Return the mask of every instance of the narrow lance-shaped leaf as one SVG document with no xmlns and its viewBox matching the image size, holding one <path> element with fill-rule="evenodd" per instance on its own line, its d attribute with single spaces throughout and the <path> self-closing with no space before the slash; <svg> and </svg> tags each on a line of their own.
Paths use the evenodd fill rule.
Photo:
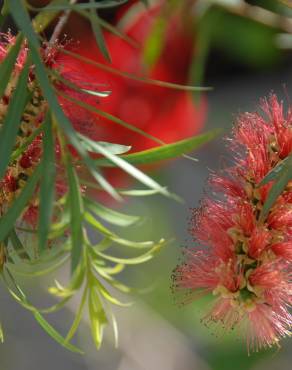
<svg viewBox="0 0 292 370">
<path fill-rule="evenodd" d="M 40 313 L 36 311 L 33 315 L 37 321 L 41 326 L 53 339 L 64 347 L 72 352 L 83 354 L 83 351 L 71 344 L 66 341 L 64 337 L 59 334 L 45 319 Z"/>
<path fill-rule="evenodd" d="M 126 246 L 132 248 L 147 248 L 151 247 L 154 243 L 151 241 L 139 242 L 127 240 L 122 238 L 115 234 L 110 230 L 100 223 L 91 213 L 85 211 L 84 215 L 84 219 L 88 224 L 92 226 L 107 238 L 116 243 L 120 245 Z M 102 248 L 104 247 L 103 245 Z"/>
<path fill-rule="evenodd" d="M 44 330 L 57 342 L 63 346 L 67 349 L 73 352 L 82 354 L 83 352 L 78 348 L 71 344 L 66 342 L 62 335 L 57 332 L 45 319 L 37 309 L 33 306 L 31 304 L 22 290 L 15 281 L 13 276 L 6 267 L 6 272 L 7 272 L 18 294 L 17 294 L 10 288 L 9 283 L 7 279 L 3 273 L 2 276 L 6 282 L 7 288 L 14 299 L 18 302 L 23 306 L 32 312 L 34 317 Z"/>
<path fill-rule="evenodd" d="M 268 196 L 265 202 L 261 212 L 260 219 L 264 220 L 268 213 L 270 209 L 273 205 L 277 199 L 280 194 L 282 193 L 285 188 L 287 184 L 292 178 L 292 156 L 289 156 L 285 161 L 285 163 L 281 168 L 280 172 L 277 172 L 278 170 L 277 166 L 275 170 L 277 174 L 273 184 L 268 194 Z M 266 176 L 271 179 L 272 178 L 272 173 L 270 173 Z M 263 182 L 261 183 L 266 183 L 264 178 Z"/>
<path fill-rule="evenodd" d="M 19 255 L 22 258 L 30 260 L 30 257 L 21 241 L 18 236 L 14 228 L 13 228 L 9 235 L 9 239 L 14 249 Z"/>
<path fill-rule="evenodd" d="M 154 163 L 163 160 L 172 159 L 184 154 L 188 153 L 194 150 L 199 148 L 206 143 L 214 139 L 218 134 L 221 130 L 212 130 L 212 131 L 196 136 L 176 142 L 171 144 L 167 144 L 154 148 L 143 151 L 125 155 L 123 155 L 120 157 L 132 164 L 141 165 Z M 114 163 L 107 159 L 98 159 L 94 161 L 100 166 L 111 167 L 116 165 Z"/>
<path fill-rule="evenodd" d="M 34 140 L 43 130 L 43 124 L 33 131 L 33 133 L 22 143 L 24 144 L 20 145 L 17 149 L 15 149 L 11 155 L 10 160 L 10 162 L 12 162 L 20 157 L 20 156 L 28 147 Z"/>
<path fill-rule="evenodd" d="M 67 334 L 66 339 L 65 337 L 66 342 L 69 342 L 74 336 L 78 328 L 81 321 L 87 297 L 88 289 L 88 285 L 86 285 L 83 292 L 79 307 L 74 320 Z"/>
<path fill-rule="evenodd" d="M 38 229 L 38 243 L 39 251 L 41 252 L 45 250 L 51 223 L 52 214 L 53 210 L 56 170 L 55 161 L 55 151 L 53 133 L 52 123 L 50 113 L 48 113 L 44 124 L 43 147 L 42 172 L 40 191 L 40 207 Z"/>
<path fill-rule="evenodd" d="M 8 83 L 11 77 L 11 74 L 15 66 L 15 62 L 17 57 L 20 50 L 23 39 L 22 35 L 19 35 L 16 39 L 15 43 L 10 49 L 4 60 L 1 62 L 0 67 L 0 97 L 2 97 L 4 93 Z"/>
<path fill-rule="evenodd" d="M 63 5 L 57 5 L 59 4 L 53 5 L 49 5 L 46 7 L 46 11 L 61 11 L 65 10 L 92 9 L 104 9 L 118 6 L 124 4 L 129 1 L 127 0 L 115 0 L 117 1 L 111 0 L 106 0 L 98 2 L 92 1 L 88 3 L 75 4 L 71 4 L 67 3 Z M 38 10 L 38 8 L 31 7 L 31 9 Z"/>
<path fill-rule="evenodd" d="M 26 104 L 28 99 L 29 93 L 27 88 L 29 67 L 30 64 L 28 60 L 18 80 L 16 88 L 14 92 L 11 100 L 9 104 L 7 112 L 4 119 L 3 126 L 0 132 L 0 179 L 4 176 L 7 167 L 10 161 L 10 156 L 13 150 L 13 147 L 18 133 L 19 127 L 21 123 L 21 118 Z"/>
<path fill-rule="evenodd" d="M 0 342 L 3 343 L 4 341 L 4 333 L 1 322 L 0 325 Z"/>
<path fill-rule="evenodd" d="M 80 191 L 80 187 L 77 175 L 75 170 L 70 161 L 67 165 L 67 172 L 69 188 L 68 200 L 68 204 L 70 209 L 70 215 L 71 237 L 72 241 L 71 258 L 71 272 L 73 273 L 78 265 L 82 254 L 83 244 L 83 229 L 82 225 L 83 217 L 83 203 Z"/>
<path fill-rule="evenodd" d="M 107 260 L 112 262 L 119 263 L 127 265 L 134 265 L 144 263 L 153 258 L 154 255 L 161 250 L 161 249 L 166 243 L 165 239 L 161 239 L 155 246 L 145 253 L 137 257 L 129 258 L 116 257 L 105 254 L 102 252 L 95 251 L 101 257 Z"/>
<path fill-rule="evenodd" d="M 118 212 L 102 205 L 89 199 L 90 198 L 85 198 L 85 206 L 91 211 L 104 220 L 112 224 L 114 224 L 120 226 L 129 226 L 139 221 L 140 219 L 139 217 Z"/>
<path fill-rule="evenodd" d="M 140 82 L 144 84 L 148 84 L 167 88 L 176 90 L 191 91 L 195 92 L 196 91 L 209 91 L 213 89 L 210 87 L 202 87 L 186 85 L 168 82 L 149 78 L 146 76 L 139 76 L 134 74 L 119 70 L 115 68 L 102 63 L 97 62 L 73 52 L 68 50 L 62 49 L 61 52 L 65 54 L 69 55 L 90 65 L 92 65 L 111 74 L 118 75 L 125 78 L 134 80 Z"/>
<path fill-rule="evenodd" d="M 94 8 L 90 8 L 89 11 L 91 25 L 95 38 L 97 44 L 101 52 L 107 61 L 111 62 L 111 57 L 108 50 L 106 45 L 101 27 L 101 26 L 98 21 L 98 16 Z M 90 0 L 90 4 L 93 5 L 95 4 L 94 0 Z"/>
<path fill-rule="evenodd" d="M 167 190 L 155 181 L 150 177 L 120 157 L 113 154 L 105 148 L 101 146 L 96 142 L 92 141 L 89 139 L 79 134 L 80 138 L 97 151 L 126 172 L 131 176 L 135 178 L 139 181 L 147 186 L 152 189 L 157 190 L 162 194 L 166 196 L 170 196 L 170 194 Z"/>
<path fill-rule="evenodd" d="M 19 195 L 10 207 L 6 214 L 0 218 L 0 241 L 4 240 L 6 236 L 7 236 L 14 226 L 16 221 L 21 214 L 24 209 L 34 193 L 37 184 L 40 178 L 41 172 L 41 165 L 39 165 L 34 172 Z"/>
<path fill-rule="evenodd" d="M 91 286 L 90 289 L 88 297 L 88 302 L 89 314 L 91 326 L 92 336 L 97 349 L 99 349 L 102 341 L 104 325 L 107 324 L 108 321 L 104 310 L 99 296 L 97 292 L 96 291 L 94 286 Z"/>
</svg>

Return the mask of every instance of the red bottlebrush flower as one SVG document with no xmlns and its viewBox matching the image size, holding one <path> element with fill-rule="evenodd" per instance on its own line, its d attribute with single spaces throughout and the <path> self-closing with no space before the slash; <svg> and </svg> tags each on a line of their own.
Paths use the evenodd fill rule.
<svg viewBox="0 0 292 370">
<path fill-rule="evenodd" d="M 9 164 L 6 174 L 0 181 L 0 214 L 6 213 L 14 199 L 17 197 L 40 161 L 42 154 L 42 134 L 39 134 L 28 146 L 19 157 Z M 21 147 L 27 140 L 42 124 L 48 108 L 47 103 L 43 96 L 39 85 L 34 75 L 34 67 L 32 65 L 27 83 L 27 86 L 31 94 L 31 99 L 27 104 L 21 118 L 19 129 L 14 148 L 15 150 Z M 95 90 L 97 86 L 92 84 L 90 76 L 83 72 L 72 69 L 70 63 L 69 59 L 66 60 L 67 64 L 58 65 L 57 61 L 62 45 L 56 44 L 48 46 L 49 45 L 43 44 L 40 51 L 46 66 L 68 81 L 81 89 Z M 73 111 L 74 117 L 73 122 L 74 126 L 81 134 L 89 136 L 93 139 L 98 139 L 96 129 L 95 131 L 96 124 L 91 115 L 84 109 L 76 107 L 74 103 L 68 103 L 64 104 L 61 96 L 59 100 L 63 108 L 65 115 L 71 118 Z M 24 42 L 16 61 L 14 70 L 5 92 L 3 96 L 0 100 L 0 130 L 6 114 L 10 99 L 10 97 L 13 92 L 19 75 L 25 63 L 28 49 L 26 42 Z M 70 96 L 92 105 L 97 103 L 95 97 L 82 92 L 77 92 L 50 76 L 52 82 L 60 93 L 65 93 Z M 37 192 L 27 205 L 22 216 L 23 221 L 34 227 L 36 226 L 38 219 L 38 195 Z M 65 193 L 67 186 L 62 177 L 62 166 L 60 162 L 59 146 L 57 141 L 55 148 L 57 173 L 56 185 L 56 192 L 57 196 L 61 196 Z M 4 60 L 7 54 L 9 47 L 14 44 L 15 38 L 9 34 L 3 34 L 0 44 L 0 63 Z"/>
<path fill-rule="evenodd" d="M 125 121 L 166 142 L 171 142 L 191 136 L 199 131 L 203 124 L 205 116 L 205 99 L 196 107 L 190 93 L 142 83 L 126 78 L 105 72 L 96 67 L 77 60 L 73 61 L 71 56 L 61 54 L 56 61 L 59 65 L 68 64 L 78 70 L 83 70 L 107 89 L 112 91 L 111 96 L 98 102 L 98 108 L 103 110 Z M 110 33 L 105 33 L 105 39 L 112 58 L 110 66 L 127 73 L 175 83 L 186 84 L 188 80 L 188 73 L 193 54 L 194 42 L 193 30 L 189 30 L 184 24 L 182 14 L 175 14 L 169 19 L 164 43 L 160 54 L 150 71 L 146 67 L 143 58 L 143 47 L 162 10 L 162 4 L 148 9 L 139 6 L 140 11 L 128 22 L 122 31 L 134 40 L 141 46 L 136 48 L 120 38 Z M 101 140 L 112 141 L 122 144 L 131 145 L 134 151 L 142 150 L 155 146 L 155 142 L 125 128 L 119 126 L 106 119 L 95 116 L 96 130 Z M 106 63 L 99 50 L 92 34 L 83 35 L 77 53 L 94 61 Z M 71 115 L 74 123 L 74 114 Z M 128 10 L 132 10 L 131 6 Z"/>
<path fill-rule="evenodd" d="M 234 129 L 230 146 L 235 154 L 234 165 L 219 174 L 211 175 L 210 184 L 216 199 L 208 199 L 203 202 L 201 208 L 195 212 L 190 231 L 199 246 L 188 251 L 183 265 L 177 267 L 174 276 L 174 286 L 176 290 L 188 293 L 187 297 L 194 297 L 211 292 L 217 297 L 214 307 L 203 319 L 207 322 L 221 323 L 227 328 L 240 327 L 244 329 L 249 349 L 256 350 L 278 343 L 281 338 L 289 335 L 292 319 L 289 309 L 292 301 L 291 269 L 292 247 L 292 214 L 291 201 L 292 190 L 289 184 L 278 198 L 266 218 L 260 217 L 263 204 L 272 185 L 258 186 L 267 173 L 291 153 L 292 145 L 292 136 L 286 134 L 292 128 L 292 118 L 290 109 L 284 114 L 282 105 L 273 94 L 268 100 L 264 100 L 261 106 L 266 114 L 265 117 L 257 113 L 246 113 L 240 116 Z"/>
</svg>

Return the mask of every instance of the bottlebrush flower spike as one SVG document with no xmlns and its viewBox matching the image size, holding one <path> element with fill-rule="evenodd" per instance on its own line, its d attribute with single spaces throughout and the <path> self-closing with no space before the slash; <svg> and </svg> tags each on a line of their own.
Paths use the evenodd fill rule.
<svg viewBox="0 0 292 370">
<path fill-rule="evenodd" d="M 288 184 L 265 218 L 261 217 L 262 208 L 273 182 L 259 187 L 261 181 L 269 171 L 279 164 L 292 152 L 292 137 L 291 133 L 292 115 L 291 107 L 285 115 L 282 104 L 274 94 L 268 99 L 263 100 L 261 106 L 265 114 L 253 113 L 242 114 L 237 120 L 229 146 L 234 154 L 234 165 L 221 173 L 212 175 L 209 184 L 214 196 L 203 201 L 201 207 L 193 213 L 190 231 L 198 246 L 187 250 L 185 254 L 185 262 L 176 268 L 174 275 L 174 287 L 177 292 L 187 293 L 185 303 L 199 296 L 211 293 L 216 297 L 214 308 L 202 319 L 207 323 L 222 324 L 226 329 L 240 328 L 245 332 L 248 350 L 257 350 L 277 344 L 281 338 L 290 335 L 292 319 L 289 309 L 292 291 L 291 280 L 292 210 L 292 189 Z"/>
<path fill-rule="evenodd" d="M 5 214 L 13 202 L 18 196 L 37 166 L 40 162 L 42 155 L 42 133 L 40 133 L 22 153 L 19 157 L 12 161 L 8 167 L 5 175 L 0 182 L 0 214 Z M 63 45 L 58 43 L 49 46 L 43 42 L 40 52 L 43 58 L 43 62 L 51 71 L 56 72 L 64 79 L 75 85 L 80 91 L 76 91 L 57 79 L 54 75 L 50 76 L 51 81 L 55 86 L 58 92 L 65 93 L 70 96 L 85 102 L 90 105 L 96 105 L 97 98 L 82 92 L 82 89 L 89 89 L 97 91 L 97 85 L 91 82 L 91 77 L 83 71 L 78 71 L 72 67 L 70 58 L 67 58 L 65 62 L 60 63 L 60 55 Z M 45 116 L 48 109 L 48 104 L 43 96 L 39 85 L 34 74 L 34 66 L 31 66 L 27 87 L 32 96 L 23 113 L 14 149 L 15 150 L 19 149 L 28 139 L 32 135 L 43 125 Z M 59 97 L 59 101 L 63 108 L 65 114 L 70 118 L 75 117 L 72 120 L 74 128 L 80 133 L 94 140 L 97 140 L 98 131 L 96 129 L 96 123 L 92 116 L 87 110 Z M 28 49 L 26 42 L 25 42 L 18 55 L 13 73 L 5 92 L 0 101 L 0 129 L 3 124 L 10 100 L 16 86 L 17 81 L 27 59 Z M 38 215 L 38 191 L 27 206 L 21 219 L 32 226 L 36 226 Z M 2 34 L 0 45 L 0 64 L 5 58 L 9 49 L 15 42 L 15 37 L 9 34 Z M 62 167 L 61 163 L 56 163 L 59 170 L 56 183 L 56 192 L 59 197 L 66 192 L 67 187 L 62 176 Z M 60 159 L 58 142 L 55 147 L 56 159 Z"/>
</svg>

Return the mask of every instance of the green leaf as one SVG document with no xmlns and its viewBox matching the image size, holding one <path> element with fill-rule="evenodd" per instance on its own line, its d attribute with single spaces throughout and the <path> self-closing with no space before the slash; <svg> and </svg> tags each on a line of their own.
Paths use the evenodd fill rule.
<svg viewBox="0 0 292 370">
<path fill-rule="evenodd" d="M 106 0 L 98 2 L 97 3 L 92 0 L 89 2 L 91 3 L 77 4 L 70 4 L 68 3 L 64 5 L 49 5 L 45 8 L 47 12 L 48 11 L 59 11 L 68 10 L 91 9 L 93 10 L 98 9 L 105 9 L 118 6 L 126 3 L 129 0 L 119 0 L 113 1 L 115 0 Z M 43 9 L 41 8 L 30 7 L 30 8 L 36 11 L 39 9 Z"/>
<path fill-rule="evenodd" d="M 37 184 L 39 180 L 41 175 L 42 169 L 41 165 L 38 166 L 27 182 L 25 186 L 19 195 L 10 207 L 8 211 L 0 219 L 0 241 L 4 240 L 8 235 L 14 226 L 16 221 L 21 214 L 28 202 L 32 197 L 34 193 Z"/>
<path fill-rule="evenodd" d="M 63 287 L 59 282 L 55 280 L 55 282 L 56 286 L 50 287 L 49 290 L 50 293 L 58 297 L 66 298 L 67 297 L 71 297 L 81 286 L 84 280 L 85 274 L 85 268 L 84 263 L 80 263 L 82 264 L 79 264 L 73 275 L 69 284 L 67 287 Z"/>
<path fill-rule="evenodd" d="M 35 318 L 40 325 L 54 340 L 67 349 L 71 351 L 76 353 L 83 354 L 84 352 L 75 346 L 67 342 L 65 338 L 58 333 L 44 318 L 39 312 L 35 312 L 34 315 Z"/>
<path fill-rule="evenodd" d="M 27 88 L 29 68 L 30 64 L 28 60 L 18 80 L 16 88 L 14 92 L 11 100 L 9 104 L 7 112 L 4 119 L 3 126 L 0 133 L 0 179 L 4 176 L 7 167 L 10 161 L 10 156 L 13 150 L 13 149 L 21 122 L 21 118 L 27 102 L 29 94 Z"/>
<path fill-rule="evenodd" d="M 101 257 L 107 260 L 112 262 L 119 263 L 127 265 L 134 265 L 144 263 L 148 261 L 153 258 L 155 254 L 159 252 L 161 249 L 166 243 L 165 239 L 161 239 L 155 246 L 145 253 L 137 257 L 131 258 L 123 258 L 111 256 L 98 251 L 95 252 Z"/>
<path fill-rule="evenodd" d="M 23 39 L 23 38 L 20 34 L 16 39 L 16 41 L 14 45 L 10 47 L 10 49 L 7 55 L 0 65 L 0 97 L 2 97 L 4 93 L 11 76 L 11 74 L 15 66 L 16 59 L 20 50 Z"/>
<path fill-rule="evenodd" d="M 58 10 L 54 11 L 48 11 L 48 7 L 55 5 L 64 5 L 68 3 L 67 0 L 54 0 L 50 1 L 49 5 L 45 7 L 39 9 L 39 12 L 35 18 L 34 16 L 33 22 L 33 26 L 35 30 L 39 33 L 44 31 L 49 25 L 57 16 L 59 12 Z M 32 10 L 36 9 L 35 8 L 27 4 L 28 8 Z"/>
<path fill-rule="evenodd" d="M 19 157 L 28 147 L 34 140 L 38 135 L 40 135 L 43 130 L 43 125 L 41 125 L 36 129 L 35 129 L 31 135 L 24 141 L 24 143 L 15 150 L 13 152 L 10 157 L 10 162 L 12 162 L 17 159 L 19 158 Z"/>
<path fill-rule="evenodd" d="M 4 341 L 4 333 L 3 328 L 1 322 L 0 325 L 0 342 L 3 343 Z"/>
<path fill-rule="evenodd" d="M 54 271 L 67 262 L 69 258 L 67 254 L 66 256 L 62 256 L 58 259 L 54 260 L 53 263 L 48 264 L 44 264 L 40 263 L 38 265 L 34 265 L 26 263 L 21 263 L 21 262 L 16 265 L 8 264 L 8 266 L 11 270 L 14 273 L 18 275 L 29 277 L 36 277 L 46 275 Z"/>
<path fill-rule="evenodd" d="M 154 243 L 152 241 L 140 242 L 133 241 L 127 240 L 118 236 L 99 222 L 97 219 L 88 212 L 84 212 L 84 218 L 86 222 L 92 226 L 107 238 L 116 243 L 120 245 L 126 246 L 132 248 L 148 248 L 152 247 Z M 104 247 L 103 243 L 101 247 Z M 108 246 L 107 243 L 106 246 Z"/>
<path fill-rule="evenodd" d="M 24 246 L 16 233 L 15 229 L 13 228 L 11 232 L 9 234 L 9 240 L 10 240 L 13 247 L 18 254 L 19 254 L 20 258 L 28 259 L 29 260 L 31 259 Z"/>
<path fill-rule="evenodd" d="M 46 248 L 48 236 L 50 228 L 54 202 L 55 182 L 56 173 L 55 158 L 55 151 L 53 133 L 52 123 L 51 118 L 48 112 L 44 125 L 43 146 L 42 173 L 40 184 L 40 204 L 39 211 L 38 234 L 38 247 L 41 254 Z"/>
<path fill-rule="evenodd" d="M 111 276 L 106 273 L 104 268 L 100 268 L 97 264 L 93 263 L 93 266 L 97 273 L 105 280 L 114 288 L 124 293 L 128 294 L 135 291 L 134 289 L 126 285 L 115 279 Z M 125 266 L 123 265 L 115 265 L 118 266 Z"/>
<path fill-rule="evenodd" d="M 131 225 L 139 221 L 140 219 L 139 217 L 122 213 L 116 211 L 102 205 L 96 202 L 94 202 L 88 198 L 84 198 L 86 208 L 91 211 L 96 215 L 106 221 L 114 225 L 126 227 Z"/>
<path fill-rule="evenodd" d="M 91 25 L 95 38 L 97 44 L 101 52 L 107 61 L 111 62 L 111 57 L 105 42 L 101 26 L 98 21 L 99 21 L 99 18 L 94 8 L 90 8 L 89 12 Z M 87 5 L 96 5 L 94 1 L 95 0 L 89 0 L 89 4 Z"/>
<path fill-rule="evenodd" d="M 281 176 L 281 174 L 284 169 L 285 172 L 285 167 L 287 163 L 287 162 L 291 161 L 291 157 L 289 155 L 288 157 L 278 163 L 262 180 L 258 186 L 259 187 L 260 187 L 267 184 L 271 181 L 277 179 L 278 176 Z M 288 166 L 292 165 L 288 163 Z"/>
<path fill-rule="evenodd" d="M 90 287 L 88 298 L 89 318 L 90 316 L 91 330 L 93 339 L 97 349 L 99 349 L 102 341 L 103 335 L 103 331 L 104 327 L 108 322 L 105 311 L 104 310 L 99 296 L 94 287 Z"/>
<path fill-rule="evenodd" d="M 212 131 L 196 136 L 186 139 L 170 144 L 166 144 L 162 146 L 150 149 L 143 151 L 121 156 L 123 159 L 132 164 L 139 165 L 155 163 L 162 160 L 171 159 L 175 158 L 179 156 L 190 152 L 201 147 L 204 144 L 214 139 L 218 134 L 222 130 L 212 130 Z M 95 162 L 100 166 L 111 167 L 115 165 L 107 159 L 97 159 Z"/>
<path fill-rule="evenodd" d="M 70 208 L 70 217 L 71 237 L 72 241 L 71 260 L 71 272 L 73 273 L 78 265 L 82 255 L 83 245 L 83 228 L 82 224 L 83 220 L 83 214 L 84 210 L 83 205 L 83 201 L 81 195 L 81 191 L 78 178 L 75 169 L 70 161 L 66 166 L 68 179 L 69 189 L 68 200 L 68 204 Z"/>
<path fill-rule="evenodd" d="M 74 336 L 79 326 L 82 319 L 82 316 L 83 312 L 87 297 L 88 290 L 88 286 L 87 284 L 82 295 L 81 301 L 79 307 L 72 325 L 69 330 L 67 335 L 65 339 L 67 343 L 68 342 L 74 337 Z"/>
<path fill-rule="evenodd" d="M 97 143 L 85 137 L 80 134 L 77 135 L 85 142 L 117 166 L 121 168 L 131 176 L 135 178 L 142 183 L 151 189 L 159 191 L 162 194 L 169 197 L 171 196 L 169 192 L 163 187 L 150 177 L 143 172 L 133 166 L 122 158 L 117 156 L 113 154 L 105 148 L 101 146 Z"/>
<path fill-rule="evenodd" d="M 94 281 L 94 285 L 95 285 L 98 291 L 106 300 L 115 305 L 122 307 L 128 307 L 132 305 L 132 303 L 131 302 L 127 302 L 125 303 L 120 301 L 116 298 L 112 296 L 110 292 L 97 280 L 99 279 L 95 279 Z"/>
<path fill-rule="evenodd" d="M 267 175 L 269 180 L 273 178 L 275 180 L 268 194 L 268 196 L 265 202 L 260 215 L 260 220 L 264 220 L 268 214 L 269 211 L 279 196 L 284 190 L 287 184 L 292 178 L 292 155 L 286 159 L 284 164 L 281 168 L 280 172 L 277 171 L 279 170 L 276 166 L 276 177 L 273 177 L 272 172 Z M 264 179 L 261 184 L 266 183 L 266 180 Z"/>
<path fill-rule="evenodd" d="M 116 155 L 123 154 L 131 150 L 131 146 L 122 145 L 118 144 L 100 141 L 97 142 L 97 143 L 110 152 Z M 96 150 L 90 145 L 88 145 L 88 143 L 84 141 L 84 147 L 88 150 L 97 153 L 99 153 L 100 152 Z"/>
<path fill-rule="evenodd" d="M 10 288 L 6 278 L 3 273 L 2 275 L 7 285 L 7 288 L 12 296 L 23 306 L 32 312 L 35 318 L 42 328 L 57 342 L 63 346 L 67 349 L 73 352 L 83 354 L 83 352 L 78 348 L 71 344 L 66 342 L 64 338 L 51 326 L 34 306 L 32 306 L 19 286 L 18 286 L 9 270 L 6 267 L 6 270 L 14 286 L 18 292 L 17 294 Z"/>
</svg>

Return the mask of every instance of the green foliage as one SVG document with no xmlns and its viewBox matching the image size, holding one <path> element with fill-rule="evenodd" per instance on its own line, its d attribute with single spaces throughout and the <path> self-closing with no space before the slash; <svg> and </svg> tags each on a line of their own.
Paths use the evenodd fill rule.
<svg viewBox="0 0 292 370">
<path fill-rule="evenodd" d="M 268 214 L 270 209 L 273 205 L 279 196 L 284 190 L 289 182 L 292 178 L 292 157 L 291 155 L 281 162 L 273 169 L 269 173 L 262 181 L 259 185 L 260 186 L 267 184 L 271 181 L 273 181 L 273 184 L 268 194 L 268 196 L 264 204 L 263 208 L 261 212 L 261 219 L 265 219 Z"/>
<path fill-rule="evenodd" d="M 118 201 L 122 201 L 124 196 L 147 196 L 158 194 L 175 199 L 178 198 L 135 165 L 146 164 L 182 156 L 214 138 L 217 133 L 211 132 L 168 145 L 138 128 L 84 102 L 63 94 L 71 102 L 151 139 L 161 146 L 143 152 L 127 154 L 131 147 L 117 143 L 97 142 L 76 132 L 59 103 L 54 81 L 58 80 L 76 91 L 96 96 L 106 96 L 110 93 L 82 89 L 63 78 L 55 71 L 50 70 L 45 64 L 41 52 L 42 38 L 39 34 L 63 11 L 75 11 L 90 19 L 97 43 L 105 58 L 109 60 L 109 56 L 102 32 L 103 27 L 111 29 L 115 34 L 126 39 L 124 35 L 98 17 L 96 10 L 122 4 L 127 1 L 106 0 L 97 2 L 91 0 L 87 3 L 69 4 L 69 0 L 53 0 L 44 8 L 36 9 L 24 2 L 13 0 L 6 2 L 3 16 L 10 15 L 18 26 L 19 33 L 0 67 L 0 91 L 1 97 L 11 85 L 12 94 L 0 133 L 0 151 L 1 155 L 0 170 L 1 178 L 6 174 L 7 166 L 14 166 L 37 137 L 42 139 L 41 155 L 35 168 L 0 219 L 1 275 L 9 292 L 17 302 L 30 311 L 42 328 L 60 344 L 69 350 L 78 353 L 83 352 L 71 343 L 82 320 L 84 312 L 88 308 L 93 341 L 98 349 L 101 345 L 105 326 L 111 323 L 117 340 L 117 324 L 109 305 L 129 306 L 115 297 L 116 291 L 128 294 L 135 291 L 114 277 L 128 265 L 142 264 L 152 259 L 167 243 L 165 239 L 141 241 L 128 240 L 118 230 L 140 225 L 141 217 L 120 212 L 105 205 L 85 193 L 85 185 L 105 192 Z M 50 307 L 38 308 L 31 303 L 16 280 L 22 277 L 37 277 L 54 272 L 60 267 L 64 268 L 68 261 L 71 266 L 70 282 L 64 285 L 57 281 L 48 291 L 59 300 Z M 25 110 L 33 98 L 34 88 L 38 88 L 46 105 L 43 121 L 19 144 L 15 144 Z M 80 289 L 82 294 L 75 318 L 66 336 L 61 335 L 47 322 L 44 315 L 61 309 Z M 143 185 L 142 189 L 116 189 L 103 174 L 102 169 L 109 166 L 118 167 Z M 63 51 L 109 72 L 144 83 L 187 91 L 203 90 L 193 86 L 183 86 L 124 73 L 102 64 L 95 63 L 68 51 Z M 38 206 L 38 221 L 35 227 L 26 225 L 22 217 L 29 207 L 32 198 Z M 25 41 L 29 51 L 24 68 L 16 79 L 15 62 Z M 64 190 L 61 195 L 55 190 L 61 174 Z M 90 228 L 98 242 L 93 243 L 87 234 Z M 29 10 L 37 11 L 37 15 L 31 20 Z M 5 337 L 0 325 L 0 342 Z M 92 159 L 92 153 L 99 154 L 99 159 Z M 34 74 L 33 84 L 29 77 L 32 70 Z M 132 249 L 135 254 L 128 255 L 128 249 Z M 72 154 L 71 146 L 78 154 Z"/>
</svg>

